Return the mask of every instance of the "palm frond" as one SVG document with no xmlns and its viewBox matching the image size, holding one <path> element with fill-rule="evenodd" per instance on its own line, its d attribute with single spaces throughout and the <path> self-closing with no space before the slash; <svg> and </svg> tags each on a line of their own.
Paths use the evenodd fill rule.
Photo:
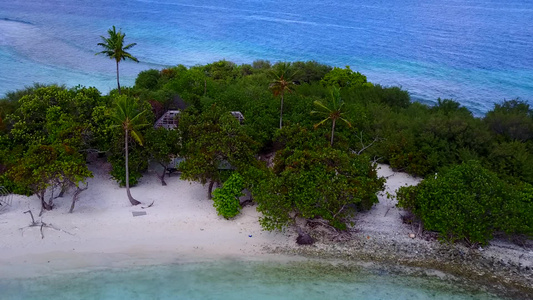
<svg viewBox="0 0 533 300">
<path fill-rule="evenodd" d="M 350 122 L 344 118 L 340 117 L 342 118 L 338 118 L 343 121 L 351 128 L 352 126 Z"/>
<path fill-rule="evenodd" d="M 132 48 L 132 47 L 137 45 L 137 43 L 132 43 L 122 48 L 123 50 L 127 50 L 131 48 Z"/>
<path fill-rule="evenodd" d="M 130 119 L 132 123 L 137 122 L 142 116 L 148 112 L 148 110 L 144 110 L 136 114 Z"/>
<path fill-rule="evenodd" d="M 313 126 L 315 129 L 325 123 L 325 122 L 329 120 L 329 118 L 326 118 L 324 119 L 318 123 L 313 125 Z"/>
<path fill-rule="evenodd" d="M 331 109 L 325 106 L 321 101 L 317 100 L 316 99 L 313 103 L 314 105 L 323 110 L 323 112 L 328 112 L 328 114 L 331 110 Z"/>
<path fill-rule="evenodd" d="M 143 146 L 143 144 L 142 137 L 134 130 L 130 130 L 130 133 L 133 138 L 142 146 Z"/>
</svg>

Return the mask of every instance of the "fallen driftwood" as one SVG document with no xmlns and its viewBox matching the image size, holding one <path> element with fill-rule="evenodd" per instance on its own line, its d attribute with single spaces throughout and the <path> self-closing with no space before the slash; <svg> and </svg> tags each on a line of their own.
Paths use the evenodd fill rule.
<svg viewBox="0 0 533 300">
<path fill-rule="evenodd" d="M 155 201 L 155 199 L 152 203 L 147 206 L 143 207 L 140 208 L 144 209 L 152 207 Z"/>
<path fill-rule="evenodd" d="M 41 238 L 44 239 L 43 227 L 44 228 L 49 228 L 66 233 L 70 235 L 75 235 L 71 233 L 61 229 L 55 227 L 51 224 L 45 223 L 41 221 L 43 220 L 38 221 L 35 221 L 33 214 L 31 210 L 29 210 L 24 212 L 24 214 L 29 213 L 31 217 L 32 221 L 29 226 L 28 226 L 20 228 L 18 229 L 22 231 L 22 236 L 24 232 L 24 229 L 29 228 L 35 227 L 39 227 L 41 235 Z"/>
</svg>

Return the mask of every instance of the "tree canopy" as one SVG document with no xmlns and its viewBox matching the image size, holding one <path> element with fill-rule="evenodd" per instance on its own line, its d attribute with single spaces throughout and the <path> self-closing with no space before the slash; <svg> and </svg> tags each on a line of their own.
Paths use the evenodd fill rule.
<svg viewBox="0 0 533 300">
<path fill-rule="evenodd" d="M 314 62 L 274 63 L 260 61 L 239 65 L 225 60 L 191 67 L 179 66 L 140 72 L 134 87 L 122 88 L 122 96 L 102 95 L 94 88 L 35 85 L 9 94 L 0 101 L 0 183 L 19 193 L 50 195 L 70 182 L 78 189 L 88 175 L 85 162 L 87 153 L 97 152 L 111 163 L 113 177 L 123 185 L 136 183 L 146 170 L 150 159 L 157 161 L 164 167 L 175 154 L 184 157 L 182 178 L 222 186 L 237 172 L 263 213 L 262 224 L 268 229 L 276 229 L 308 222 L 324 222 L 338 229 L 344 229 L 354 211 L 371 208 L 383 183 L 375 174 L 375 162 L 388 163 L 394 169 L 421 176 L 433 176 L 464 165 L 480 174 L 488 171 L 487 181 L 520 200 L 510 207 L 500 209 L 513 212 L 514 223 L 504 228 L 522 228 L 513 232 L 524 232 L 528 216 L 517 212 L 527 206 L 533 180 L 533 113 L 527 101 L 511 100 L 499 103 L 483 117 L 477 117 L 457 102 L 439 98 L 434 106 L 411 101 L 408 92 L 398 87 L 386 87 L 369 83 L 365 76 L 349 68 L 334 68 Z M 152 129 L 153 121 L 169 109 L 180 109 L 179 128 L 175 131 Z M 230 182 L 231 193 L 226 193 L 220 207 L 234 214 L 236 190 L 241 186 Z M 134 104 L 132 114 L 124 114 L 114 103 L 127 100 Z M 454 187 L 455 194 L 445 196 L 461 204 L 457 197 L 463 192 Z M 463 185 L 478 179 L 457 175 Z M 487 237 L 485 233 L 475 236 L 469 233 L 468 239 L 475 240 Z M 238 110 L 244 118 L 239 122 L 231 115 Z M 41 198 L 44 207 L 53 205 L 48 198 Z M 338 120 L 342 120 L 352 126 L 338 126 Z M 333 126 L 314 126 L 331 121 Z M 143 146 L 134 140 L 143 136 Z M 311 111 L 321 111 L 320 119 Z M 465 202 L 475 201 L 465 194 Z M 469 161 L 477 161 L 476 167 L 469 165 Z M 123 34 L 112 28 L 113 35 Z M 422 217 L 424 212 L 414 210 Z"/>
</svg>

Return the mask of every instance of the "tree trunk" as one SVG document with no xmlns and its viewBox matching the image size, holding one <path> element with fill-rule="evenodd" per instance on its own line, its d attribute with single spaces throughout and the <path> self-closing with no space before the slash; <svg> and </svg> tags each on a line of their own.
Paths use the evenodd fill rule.
<svg viewBox="0 0 533 300">
<path fill-rule="evenodd" d="M 160 163 L 163 168 L 163 171 L 161 176 L 160 177 L 161 182 L 163 186 L 166 186 L 167 184 L 164 179 L 167 169 L 165 165 L 161 163 Z"/>
<path fill-rule="evenodd" d="M 48 202 L 47 201 L 47 205 L 51 208 L 49 209 L 50 211 L 53 207 L 53 203 L 54 197 L 53 198 L 54 187 L 52 187 L 50 198 Z"/>
<path fill-rule="evenodd" d="M 116 65 L 117 79 L 117 83 L 119 95 L 121 94 L 121 90 L 119 80 L 119 61 L 116 61 Z"/>
<path fill-rule="evenodd" d="M 41 201 L 42 210 L 52 210 L 53 206 L 46 202 L 45 197 L 45 191 L 41 191 L 39 195 L 39 197 Z"/>
<path fill-rule="evenodd" d="M 69 213 L 73 213 L 73 212 L 75 205 L 75 204 L 78 199 L 79 194 L 84 191 L 88 188 L 88 184 L 86 187 L 82 189 L 78 187 L 77 188 L 77 189 L 73 196 L 72 201 L 71 207 L 69 211 Z"/>
<path fill-rule="evenodd" d="M 334 137 L 334 132 L 336 119 L 333 119 L 332 121 L 332 125 L 331 140 L 330 144 L 331 146 L 333 145 Z"/>
<path fill-rule="evenodd" d="M 281 93 L 281 102 L 280 117 L 280 129 L 282 129 L 282 123 L 283 109 L 284 95 L 285 94 Z"/>
<path fill-rule="evenodd" d="M 212 179 L 209 184 L 208 191 L 208 199 L 212 199 L 212 195 L 213 187 L 215 183 L 214 179 L 213 181 Z"/>
<path fill-rule="evenodd" d="M 68 187 L 68 184 L 66 183 L 64 183 L 61 185 L 61 189 L 59 195 L 55 198 L 62 198 Z"/>
<path fill-rule="evenodd" d="M 129 182 L 129 159 L 128 138 L 128 129 L 125 129 L 125 159 L 126 185 L 127 195 L 130 202 L 133 206 L 140 204 L 142 203 L 138 201 L 131 196 Z"/>
</svg>

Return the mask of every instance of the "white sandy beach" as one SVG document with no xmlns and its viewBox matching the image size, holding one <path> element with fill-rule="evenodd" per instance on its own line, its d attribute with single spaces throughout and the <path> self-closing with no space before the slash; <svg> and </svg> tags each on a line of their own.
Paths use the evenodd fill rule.
<svg viewBox="0 0 533 300">
<path fill-rule="evenodd" d="M 47 274 L 51 272 L 174 262 L 206 260 L 230 257 L 245 259 L 274 259 L 264 248 L 296 247 L 294 234 L 289 230 L 283 233 L 263 231 L 258 222 L 258 213 L 253 205 L 245 207 L 240 215 L 229 221 L 217 215 L 211 201 L 207 199 L 207 188 L 200 184 L 180 180 L 178 174 L 166 179 L 168 186 L 162 186 L 154 171 L 150 170 L 132 190 L 133 196 L 144 204 L 133 208 L 128 202 L 125 189 L 120 187 L 108 174 L 108 165 L 98 161 L 89 165 L 95 177 L 88 179 L 89 188 L 81 194 L 73 214 L 69 214 L 71 195 L 56 199 L 54 210 L 45 212 L 39 219 L 40 204 L 36 196 L 14 196 L 12 206 L 0 213 L 0 277 L 22 277 Z M 357 217 L 355 238 L 380 236 L 385 239 L 392 239 L 417 244 L 417 247 L 431 247 L 431 242 L 408 238 L 413 229 L 401 222 L 399 209 L 395 207 L 395 200 L 387 198 L 383 193 L 378 204 L 372 210 Z M 399 186 L 417 184 L 420 180 L 403 173 L 393 172 L 388 166 L 380 165 L 379 175 L 387 177 L 387 191 L 392 194 Z M 492 251 L 527 264 L 533 264 L 533 253 L 496 247 Z M 23 213 L 31 209 L 36 218 L 59 229 L 43 228 L 44 238 L 42 238 L 39 227 L 27 227 L 31 221 L 29 214 Z M 147 215 L 133 216 L 133 212 L 146 212 Z M 154 206 L 142 209 L 153 201 Z"/>
<path fill-rule="evenodd" d="M 80 196 L 73 214 L 68 213 L 71 201 L 71 194 L 55 200 L 56 207 L 51 211 L 47 211 L 39 219 L 40 204 L 36 196 L 14 196 L 12 206 L 0 214 L 0 275 L 9 277 L 37 275 L 53 270 L 119 266 L 134 264 L 154 264 L 187 259 L 214 259 L 226 256 L 254 256 L 263 252 L 262 245 L 290 244 L 294 241 L 283 233 L 263 232 L 258 222 L 258 214 L 253 206 L 245 207 L 240 215 L 230 222 L 217 215 L 211 201 L 207 199 L 207 188 L 199 184 L 180 180 L 178 174 L 166 179 L 168 186 L 162 186 L 153 172 L 146 174 L 132 191 L 133 196 L 144 204 L 134 207 L 129 204 L 125 191 L 107 174 L 105 165 L 90 165 L 95 177 L 88 179 L 89 187 Z M 23 228 L 30 224 L 32 218 L 23 212 L 31 209 L 36 219 L 62 230 L 43 228 L 44 238 L 41 238 L 40 227 Z M 133 217 L 133 212 L 146 212 L 146 215 Z M 153 207 L 142 209 L 153 201 Z"/>
</svg>

